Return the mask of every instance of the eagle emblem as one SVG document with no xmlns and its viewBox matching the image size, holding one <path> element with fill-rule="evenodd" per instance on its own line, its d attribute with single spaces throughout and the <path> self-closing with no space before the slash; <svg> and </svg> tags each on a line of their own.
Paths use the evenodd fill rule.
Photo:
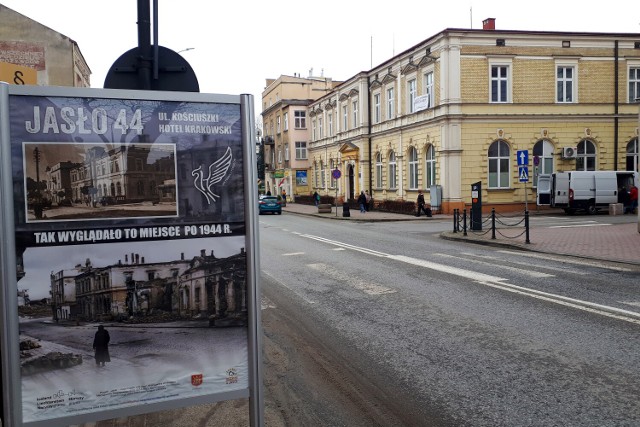
<svg viewBox="0 0 640 427">
<path fill-rule="evenodd" d="M 223 156 L 209 165 L 208 170 L 208 175 L 205 179 L 202 165 L 192 171 L 192 176 L 195 176 L 194 185 L 205 197 L 209 205 L 221 197 L 213 192 L 212 187 L 223 180 L 230 168 L 233 160 L 231 148 L 227 146 L 227 149 Z"/>
</svg>

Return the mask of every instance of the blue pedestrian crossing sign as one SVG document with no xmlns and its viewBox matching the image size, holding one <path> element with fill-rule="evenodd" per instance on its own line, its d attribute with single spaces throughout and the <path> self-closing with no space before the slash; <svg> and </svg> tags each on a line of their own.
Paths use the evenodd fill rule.
<svg viewBox="0 0 640 427">
<path fill-rule="evenodd" d="M 528 182 L 529 179 L 528 166 L 519 166 L 518 171 L 519 169 L 518 175 L 519 173 L 519 182 Z"/>
<path fill-rule="evenodd" d="M 517 161 L 517 165 L 520 166 L 528 166 L 528 150 L 518 150 L 516 155 Z"/>
</svg>

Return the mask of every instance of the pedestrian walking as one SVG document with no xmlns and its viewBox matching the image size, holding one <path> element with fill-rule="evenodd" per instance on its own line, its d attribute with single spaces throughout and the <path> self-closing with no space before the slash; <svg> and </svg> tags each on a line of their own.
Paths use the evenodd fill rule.
<svg viewBox="0 0 640 427">
<path fill-rule="evenodd" d="M 423 211 L 425 213 L 427 217 L 431 217 L 432 215 L 431 210 L 428 206 L 427 208 L 425 200 L 422 190 L 419 190 L 417 200 L 417 209 L 416 216 L 419 217 Z"/>
<path fill-rule="evenodd" d="M 634 185 L 632 185 L 629 191 L 629 199 L 628 212 L 632 214 L 635 214 L 638 207 L 638 188 Z M 627 212 L 626 210 L 625 213 Z"/>
<path fill-rule="evenodd" d="M 362 213 L 366 213 L 365 205 L 367 204 L 366 197 L 364 190 L 363 192 L 362 190 L 357 200 L 357 202 L 360 208 L 360 212 Z"/>
<path fill-rule="evenodd" d="M 110 336 L 108 332 L 103 325 L 99 325 L 98 330 L 95 334 L 93 344 L 93 348 L 95 351 L 95 360 L 97 366 L 105 366 L 105 362 L 111 362 L 109 352 L 108 345 L 110 341 Z"/>
<path fill-rule="evenodd" d="M 320 201 L 320 196 L 318 192 L 316 190 L 313 194 L 313 198 L 315 206 L 317 207 L 319 205 Z"/>
</svg>

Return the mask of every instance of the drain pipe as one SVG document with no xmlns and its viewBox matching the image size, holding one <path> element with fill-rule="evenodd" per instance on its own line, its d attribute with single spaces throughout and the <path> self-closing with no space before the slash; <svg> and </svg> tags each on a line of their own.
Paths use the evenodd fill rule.
<svg viewBox="0 0 640 427">
<path fill-rule="evenodd" d="M 615 40 L 614 55 L 614 84 L 615 88 L 614 93 L 614 170 L 618 170 L 619 166 L 618 167 L 619 133 L 619 78 L 618 74 L 619 70 L 619 62 L 618 64 L 619 51 L 618 40 Z"/>
</svg>

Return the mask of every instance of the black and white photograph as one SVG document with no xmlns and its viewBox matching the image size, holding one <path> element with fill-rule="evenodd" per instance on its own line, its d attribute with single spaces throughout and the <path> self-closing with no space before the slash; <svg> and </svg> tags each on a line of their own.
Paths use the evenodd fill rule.
<svg viewBox="0 0 640 427">
<path fill-rule="evenodd" d="M 36 421 L 85 412 L 107 407 L 124 407 L 147 402 L 243 389 L 247 387 L 247 266 L 244 236 L 173 240 L 170 245 L 159 245 L 155 242 L 117 243 L 54 247 L 28 248 L 23 255 L 24 275 L 17 284 L 29 311 L 19 309 L 22 388 L 25 421 Z M 39 305 L 44 308 L 39 312 L 33 310 Z"/>
<path fill-rule="evenodd" d="M 67 143 L 23 143 L 27 222 L 109 219 L 132 217 L 166 217 L 177 216 L 176 156 L 174 144 L 142 143 L 129 144 Z"/>
</svg>

